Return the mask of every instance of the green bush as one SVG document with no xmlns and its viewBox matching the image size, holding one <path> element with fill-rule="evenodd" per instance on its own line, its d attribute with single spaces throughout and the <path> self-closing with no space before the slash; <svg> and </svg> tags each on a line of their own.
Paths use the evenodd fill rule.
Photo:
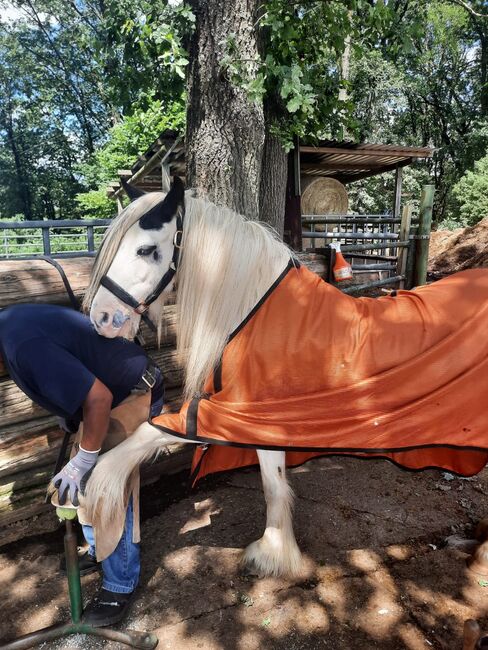
<svg viewBox="0 0 488 650">
<path fill-rule="evenodd" d="M 101 219 L 113 218 L 117 213 L 117 205 L 115 201 L 107 196 L 106 188 L 102 187 L 103 188 L 84 193 L 78 194 L 75 198 L 86 218 Z"/>
<path fill-rule="evenodd" d="M 476 162 L 473 171 L 467 171 L 453 188 L 453 193 L 457 201 L 459 208 L 459 217 L 458 221 L 460 225 L 473 225 L 488 216 L 488 155 Z"/>
<path fill-rule="evenodd" d="M 117 212 L 117 207 L 114 200 L 108 198 L 106 192 L 107 186 L 110 181 L 118 180 L 118 170 L 128 168 L 134 163 L 137 156 L 145 152 L 150 145 L 165 131 L 170 129 L 181 133 L 184 129 L 185 119 L 184 99 L 164 107 L 162 102 L 157 100 L 152 101 L 146 110 L 136 108 L 133 114 L 125 117 L 110 130 L 107 142 L 95 152 L 90 162 L 80 165 L 80 172 L 88 191 L 79 194 L 75 197 L 85 216 L 92 218 L 109 218 L 115 216 Z"/>
</svg>

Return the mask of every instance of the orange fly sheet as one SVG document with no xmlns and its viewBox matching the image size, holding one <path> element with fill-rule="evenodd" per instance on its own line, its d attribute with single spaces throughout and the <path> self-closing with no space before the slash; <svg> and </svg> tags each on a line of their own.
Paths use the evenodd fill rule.
<svg viewBox="0 0 488 650">
<path fill-rule="evenodd" d="M 377 298 L 353 298 L 340 292 L 303 266 L 297 268 L 290 264 L 252 311 L 230 336 L 220 364 L 206 384 L 205 393 L 184 404 L 179 413 L 161 415 L 151 422 L 169 433 L 209 444 L 208 449 L 197 448 L 193 464 L 198 478 L 206 474 L 257 463 L 256 448 L 287 450 L 288 465 L 297 465 L 316 455 L 337 454 L 387 458 L 408 469 L 443 468 L 462 475 L 479 473 L 488 460 L 488 270 L 468 270 L 412 291 L 398 291 L 396 295 Z"/>
</svg>

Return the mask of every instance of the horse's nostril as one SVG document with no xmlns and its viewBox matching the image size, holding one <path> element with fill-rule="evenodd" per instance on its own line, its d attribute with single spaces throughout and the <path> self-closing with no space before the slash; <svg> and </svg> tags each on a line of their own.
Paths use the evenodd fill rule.
<svg viewBox="0 0 488 650">
<path fill-rule="evenodd" d="M 109 314 L 106 312 L 102 312 L 98 321 L 98 324 L 101 325 L 107 324 L 109 319 Z"/>
<path fill-rule="evenodd" d="M 120 310 L 117 310 L 114 315 L 112 321 L 113 327 L 117 329 L 120 329 L 125 322 L 129 319 L 129 316 L 125 316 Z"/>
</svg>

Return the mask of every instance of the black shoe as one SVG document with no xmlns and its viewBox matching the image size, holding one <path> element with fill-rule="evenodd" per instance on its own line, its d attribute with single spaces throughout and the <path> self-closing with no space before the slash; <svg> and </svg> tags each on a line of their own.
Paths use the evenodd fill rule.
<svg viewBox="0 0 488 650">
<path fill-rule="evenodd" d="M 79 564 L 80 576 L 85 576 L 90 574 L 101 569 L 101 565 L 97 561 L 87 550 L 78 553 L 78 560 Z M 66 558 L 62 557 L 60 564 L 60 570 L 62 574 L 66 575 Z"/>
<path fill-rule="evenodd" d="M 82 622 L 95 627 L 102 627 L 116 624 L 124 618 L 128 613 L 132 600 L 134 592 L 126 594 L 112 592 L 102 588 L 99 592 L 86 607 L 82 616 Z"/>
</svg>

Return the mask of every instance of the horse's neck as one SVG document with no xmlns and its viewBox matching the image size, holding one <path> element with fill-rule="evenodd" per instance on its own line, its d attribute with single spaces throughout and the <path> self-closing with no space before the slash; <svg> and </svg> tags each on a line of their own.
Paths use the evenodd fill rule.
<svg viewBox="0 0 488 650">
<path fill-rule="evenodd" d="M 235 319 L 228 334 L 232 333 L 248 315 L 251 311 L 266 293 L 284 270 L 285 265 L 281 259 L 265 269 L 256 285 L 256 291 L 253 297 L 249 296 L 247 300 L 241 303 L 235 317 Z"/>
</svg>

